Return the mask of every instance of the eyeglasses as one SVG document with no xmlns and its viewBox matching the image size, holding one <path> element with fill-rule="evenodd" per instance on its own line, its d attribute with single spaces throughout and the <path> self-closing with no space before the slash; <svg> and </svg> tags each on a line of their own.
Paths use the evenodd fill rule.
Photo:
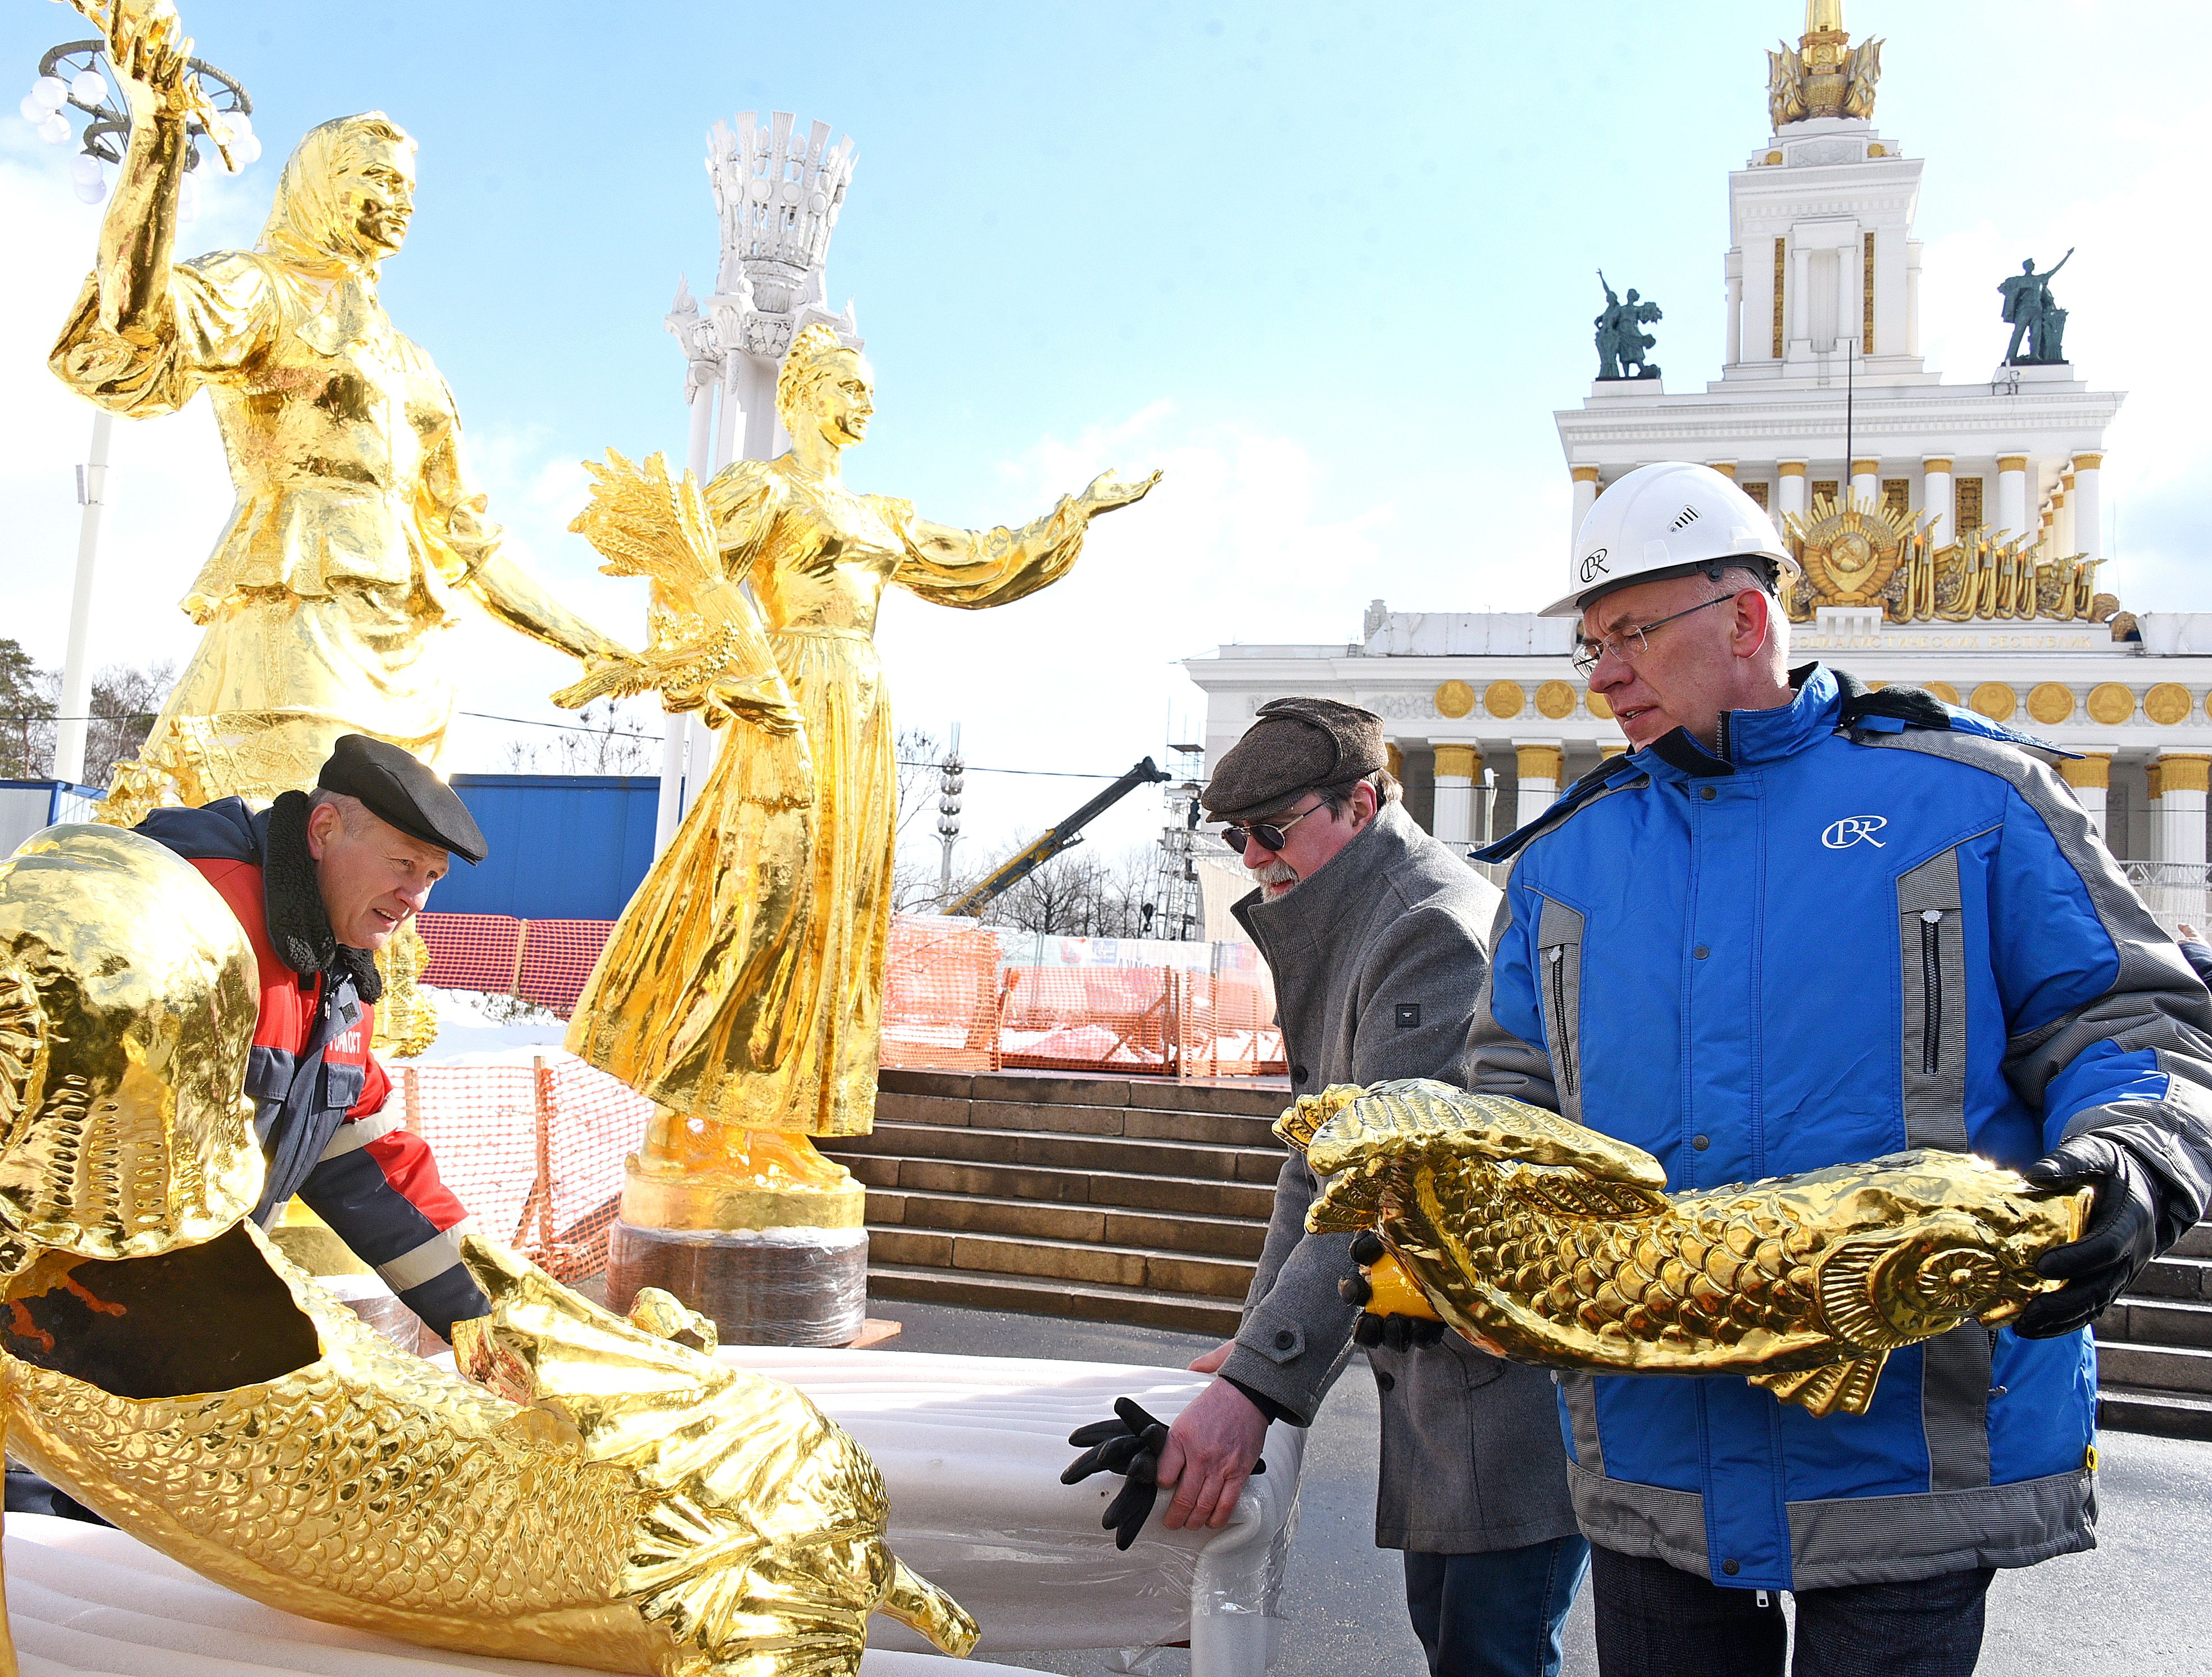
<svg viewBox="0 0 2212 1677">
<path fill-rule="evenodd" d="M 1224 829 L 1221 837 L 1240 856 L 1246 851 L 1248 842 L 1255 841 L 1267 851 L 1279 853 L 1285 842 L 1288 829 L 1306 817 L 1328 805 L 1319 804 L 1278 823 L 1231 823 Z"/>
<path fill-rule="evenodd" d="M 1711 598 L 1658 620 L 1611 633 L 1598 641 L 1580 638 L 1570 660 L 1575 669 L 1585 677 L 1591 675 L 1607 653 L 1626 663 L 1632 663 L 1648 650 L 1646 637 L 1656 629 L 1716 605 L 1730 601 L 1747 590 L 1741 590 Z"/>
</svg>

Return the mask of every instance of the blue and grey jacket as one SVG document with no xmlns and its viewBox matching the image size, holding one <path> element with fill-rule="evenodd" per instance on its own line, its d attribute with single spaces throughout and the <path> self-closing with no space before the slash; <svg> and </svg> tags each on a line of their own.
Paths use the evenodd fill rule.
<svg viewBox="0 0 2212 1677">
<path fill-rule="evenodd" d="M 2212 999 L 2123 878 L 2075 799 L 2022 737 L 1913 692 L 1875 695 L 1815 664 L 1795 673 L 1792 704 L 1724 716 L 1715 753 L 1680 731 L 1588 776 L 1492 855 L 1515 859 L 1462 1073 L 1470 1088 L 1538 1103 L 1653 1153 L 1675 1190 L 1704 1188 L 1928 1147 L 1972 1151 L 2017 1168 L 2085 1128 L 2148 1125 L 2191 1163 L 2212 1170 Z M 1733 1376 L 1561 1376 L 1562 1419 L 1577 1518 L 1591 1541 L 1747 1588 L 1804 1589 L 2021 1565 L 2094 1546 L 2094 1351 L 2087 1332 L 2037 1341 L 1971 1325 L 1889 1358 L 1869 1413 L 1819 1419 Z"/>
</svg>

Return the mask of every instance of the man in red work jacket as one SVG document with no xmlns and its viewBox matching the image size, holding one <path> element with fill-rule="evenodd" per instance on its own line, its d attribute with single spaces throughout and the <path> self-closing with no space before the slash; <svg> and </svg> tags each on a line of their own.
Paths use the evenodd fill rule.
<svg viewBox="0 0 2212 1677">
<path fill-rule="evenodd" d="M 312 793 L 287 792 L 260 813 L 234 797 L 200 808 L 158 809 L 136 829 L 191 861 L 222 896 L 249 934 L 258 961 L 262 1004 L 246 1082 L 269 1172 L 255 1218 L 264 1225 L 296 1194 L 437 1334 L 450 1340 L 453 1322 L 489 1313 L 489 1303 L 459 1261 L 458 1243 L 467 1213 L 442 1182 L 428 1145 L 387 1109 L 390 1079 L 368 1050 L 381 982 L 372 957 L 417 911 L 456 854 L 476 864 L 487 854 L 483 835 L 458 794 L 408 752 L 364 735 L 342 737 Z"/>
</svg>

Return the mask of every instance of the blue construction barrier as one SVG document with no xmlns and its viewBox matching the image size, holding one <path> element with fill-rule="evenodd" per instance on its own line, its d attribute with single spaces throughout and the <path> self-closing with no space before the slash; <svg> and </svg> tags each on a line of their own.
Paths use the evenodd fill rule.
<svg viewBox="0 0 2212 1677">
<path fill-rule="evenodd" d="M 659 797 L 659 777 L 454 775 L 453 782 L 485 834 L 489 851 L 485 862 L 474 867 L 457 860 L 450 875 L 434 889 L 430 907 L 436 911 L 503 914 L 526 920 L 617 920 L 652 863 Z"/>
</svg>

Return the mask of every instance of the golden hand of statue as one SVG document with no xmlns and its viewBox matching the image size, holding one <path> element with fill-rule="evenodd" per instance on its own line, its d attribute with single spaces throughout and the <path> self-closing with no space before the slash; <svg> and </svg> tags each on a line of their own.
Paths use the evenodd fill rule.
<svg viewBox="0 0 2212 1677">
<path fill-rule="evenodd" d="M 108 62 L 129 107 L 134 128 L 161 118 L 180 122 L 198 111 L 204 103 L 187 72 L 194 42 L 183 34 L 180 19 L 171 0 L 112 0 L 104 7 L 91 0 L 77 0 L 77 9 L 103 31 Z"/>
<path fill-rule="evenodd" d="M 1133 504 L 1144 498 L 1160 480 L 1162 474 L 1157 470 L 1139 480 L 1125 481 L 1111 470 L 1100 474 L 1073 501 L 1086 515 L 1094 517 Z"/>
</svg>

